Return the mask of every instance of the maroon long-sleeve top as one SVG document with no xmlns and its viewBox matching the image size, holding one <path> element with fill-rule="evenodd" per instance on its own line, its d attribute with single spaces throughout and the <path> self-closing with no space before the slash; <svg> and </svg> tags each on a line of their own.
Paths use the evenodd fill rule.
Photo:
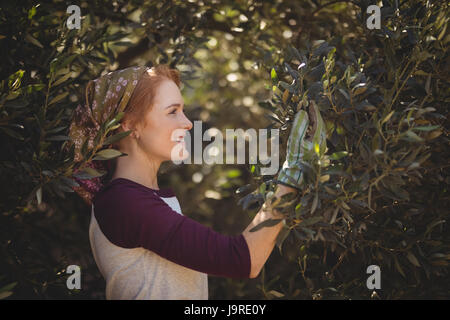
<svg viewBox="0 0 450 320">
<path fill-rule="evenodd" d="M 173 210 L 162 198 L 176 197 L 174 192 L 171 188 L 152 189 L 131 180 L 123 178 L 116 178 L 101 189 L 94 197 L 95 217 L 101 230 L 111 243 L 124 248 L 137 248 L 142 247 L 152 251 L 164 258 L 175 263 L 194 270 L 212 275 L 234 278 L 249 278 L 251 265 L 249 248 L 243 234 L 233 236 L 221 234 L 202 224 Z"/>
</svg>

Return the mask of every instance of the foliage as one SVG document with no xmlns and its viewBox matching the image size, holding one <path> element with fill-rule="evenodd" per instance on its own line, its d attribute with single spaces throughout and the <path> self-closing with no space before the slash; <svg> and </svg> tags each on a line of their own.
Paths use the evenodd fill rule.
<svg viewBox="0 0 450 320">
<path fill-rule="evenodd" d="M 30 0 L 23 8 L 14 8 L 12 3 L 1 7 L 1 41 L 7 51 L 2 50 L 2 55 L 0 108 L 2 112 L 0 122 L 2 156 L 0 168 L 3 185 L 1 206 L 2 246 L 2 283 L 12 279 L 17 280 L 1 290 L 2 297 L 10 296 L 15 285 L 15 297 L 22 297 L 101 296 L 97 283 L 101 283 L 98 271 L 89 252 L 89 244 L 85 237 L 88 224 L 87 215 L 79 215 L 83 210 L 73 195 L 71 203 L 63 202 L 78 184 L 72 178 L 73 169 L 80 165 L 73 163 L 73 148 L 67 153 L 65 148 L 69 139 L 67 134 L 73 110 L 84 98 L 84 87 L 87 81 L 107 72 L 117 59 L 118 49 L 133 43 L 121 41 L 133 31 L 141 34 L 145 28 L 140 24 L 120 13 L 122 8 L 134 13 L 140 4 L 128 7 L 124 1 L 110 11 L 105 11 L 103 2 L 81 4 L 82 10 L 89 11 L 82 23 L 82 28 L 69 30 L 66 26 L 66 9 L 71 3 L 50 2 L 38 4 Z M 65 285 L 65 268 L 71 264 L 79 264 L 88 273 L 81 292 L 70 292 Z M 106 135 L 120 118 L 106 124 L 96 141 L 102 144 Z M 191 65 L 192 61 L 187 51 L 173 53 L 173 60 L 184 60 Z M 86 159 L 105 156 L 103 150 L 95 154 L 86 154 Z M 86 172 L 85 178 L 95 177 L 96 172 Z M 189 80 L 189 70 L 182 74 L 185 80 Z M 187 41 L 181 41 L 176 46 L 187 46 Z M 149 67 L 157 61 L 148 60 Z M 164 55 L 158 62 L 164 63 Z"/>
<path fill-rule="evenodd" d="M 302 295 L 319 299 L 325 297 L 369 298 L 371 293 L 366 286 L 366 268 L 373 264 L 381 266 L 383 283 L 380 296 L 384 298 L 447 297 L 448 285 L 444 280 L 448 275 L 449 251 L 447 220 L 448 216 L 448 174 L 448 138 L 444 135 L 449 94 L 448 74 L 443 73 L 448 55 L 447 44 L 450 39 L 445 33 L 447 6 L 442 7 L 436 4 L 420 5 L 404 4 L 401 8 L 383 7 L 401 17 L 392 16 L 384 21 L 385 29 L 359 33 L 356 41 L 350 41 L 345 45 L 341 39 L 332 38 L 328 41 L 315 41 L 312 46 L 300 51 L 293 47 L 288 47 L 283 58 L 271 70 L 273 98 L 260 104 L 273 112 L 273 127 L 287 127 L 296 111 L 314 101 L 320 106 L 327 128 L 329 150 L 322 154 L 317 145 L 315 158 L 305 162 L 303 167 L 307 183 L 296 199 L 283 200 L 277 207 L 287 215 L 285 227 L 276 241 L 281 253 L 283 241 L 289 239 L 299 251 L 293 254 L 309 292 Z M 264 198 L 271 197 L 275 185 L 270 180 L 262 183 L 269 186 L 255 190 Z M 429 282 L 437 284 L 430 288 Z"/>
</svg>

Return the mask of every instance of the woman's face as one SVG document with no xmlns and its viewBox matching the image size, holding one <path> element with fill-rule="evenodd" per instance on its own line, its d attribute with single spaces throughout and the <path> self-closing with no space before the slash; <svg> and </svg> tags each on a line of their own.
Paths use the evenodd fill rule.
<svg viewBox="0 0 450 320">
<path fill-rule="evenodd" d="M 146 114 L 146 119 L 147 123 L 146 127 L 138 126 L 137 131 L 139 138 L 137 141 L 138 146 L 152 159 L 157 159 L 161 161 L 176 160 L 183 160 L 189 156 L 188 152 L 185 147 L 184 141 L 179 142 L 185 136 L 187 131 L 191 129 L 193 124 L 185 115 L 183 110 L 184 106 L 184 102 L 180 91 L 177 85 L 171 80 L 164 80 L 159 86 L 154 100 L 154 104 L 150 111 Z"/>
</svg>

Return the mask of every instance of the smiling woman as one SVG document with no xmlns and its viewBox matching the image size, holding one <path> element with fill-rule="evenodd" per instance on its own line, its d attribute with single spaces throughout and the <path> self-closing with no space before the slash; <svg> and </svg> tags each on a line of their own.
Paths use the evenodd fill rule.
<svg viewBox="0 0 450 320">
<path fill-rule="evenodd" d="M 176 71 L 160 66 L 143 74 L 136 87 L 125 110 L 125 114 L 118 131 L 132 131 L 132 133 L 113 145 L 127 155 L 115 159 L 116 165 L 112 172 L 112 180 L 107 182 L 95 195 L 92 206 L 89 236 L 94 257 L 99 268 L 107 283 L 106 290 L 106 299 L 208 299 L 207 274 L 239 278 L 248 278 L 251 270 L 249 250 L 243 235 L 233 236 L 221 235 L 191 219 L 183 216 L 179 202 L 171 188 L 160 189 L 157 180 L 158 170 L 162 162 L 172 160 L 172 150 L 192 127 L 192 123 L 183 113 L 184 102 L 179 89 L 179 79 Z M 177 132 L 177 139 L 173 139 L 173 132 Z"/>
<path fill-rule="evenodd" d="M 171 160 L 171 151 L 177 142 L 172 139 L 172 135 L 176 130 L 179 138 L 184 136 L 186 131 L 192 129 L 192 123 L 184 114 L 181 107 L 184 103 L 179 88 L 181 84 L 179 74 L 176 69 L 170 69 L 164 65 L 158 65 L 142 75 L 135 89 L 125 110 L 125 115 L 117 132 L 132 130 L 131 134 L 112 146 L 129 156 L 117 158 L 113 160 L 112 178 L 126 177 L 152 188 L 157 188 L 156 173 L 162 162 Z"/>
<path fill-rule="evenodd" d="M 180 83 L 177 71 L 162 65 L 144 71 L 138 78 L 132 69 L 116 71 L 90 83 L 88 93 L 95 87 L 93 103 L 87 94 L 88 108 L 78 108 L 76 114 L 76 129 L 84 128 L 93 117 L 107 121 L 112 118 L 108 115 L 124 104 L 124 116 L 117 131 L 133 132 L 113 145 L 125 155 L 115 158 L 116 166 L 111 169 L 111 180 L 105 181 L 101 188 L 92 190 L 91 217 L 89 236 L 92 252 L 97 265 L 106 282 L 106 299 L 208 299 L 208 288 L 207 275 L 241 279 L 256 278 L 274 247 L 276 238 L 280 230 L 283 216 L 265 207 L 257 214 L 251 224 L 241 234 L 233 236 L 223 235 L 183 215 L 178 199 L 171 188 L 159 188 L 157 178 L 161 162 L 173 160 L 172 149 L 183 145 L 182 140 L 193 125 L 183 112 L 184 103 L 179 87 Z M 295 190 L 281 185 L 275 194 L 279 196 Z M 277 222 L 251 232 L 257 225 L 271 219 Z M 80 132 L 72 130 L 78 147 L 83 143 L 76 138 L 84 138 Z M 92 135 L 98 127 L 94 125 L 81 132 Z M 139 67 L 134 71 L 143 71 Z"/>
</svg>

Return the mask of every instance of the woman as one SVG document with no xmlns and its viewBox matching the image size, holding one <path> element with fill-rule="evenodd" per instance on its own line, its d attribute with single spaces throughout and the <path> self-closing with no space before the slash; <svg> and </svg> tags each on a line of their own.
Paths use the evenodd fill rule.
<svg viewBox="0 0 450 320">
<path fill-rule="evenodd" d="M 82 160 L 81 150 L 83 142 L 87 139 L 89 147 L 93 146 L 92 140 L 101 123 L 109 120 L 120 111 L 126 112 L 119 129 L 125 131 L 132 130 L 131 134 L 120 140 L 112 146 L 128 155 L 114 159 L 115 165 L 109 168 L 111 181 L 90 180 L 91 184 L 75 189 L 92 206 L 89 236 L 94 258 L 106 282 L 106 299 L 208 299 L 207 274 L 239 279 L 256 278 L 274 248 L 276 238 L 282 227 L 282 223 L 253 232 L 248 231 L 266 219 L 284 219 L 279 212 L 261 209 L 250 224 L 241 234 L 234 236 L 222 235 L 183 215 L 178 201 L 172 189 L 159 187 L 157 177 L 158 170 L 162 162 L 172 160 L 172 149 L 183 146 L 182 137 L 192 126 L 192 122 L 183 113 L 184 103 L 179 89 L 180 83 L 178 71 L 161 64 L 152 68 L 140 67 L 129 68 L 108 74 L 88 84 L 85 106 L 77 108 L 70 134 L 75 142 L 75 160 Z M 288 184 L 299 184 L 302 178 L 298 174 L 298 160 L 302 152 L 300 146 L 309 123 L 305 111 L 297 114 L 288 144 L 288 157 L 280 173 L 276 196 L 297 191 Z M 173 132 L 180 141 L 173 141 Z M 100 166 L 98 161 L 93 167 Z M 81 183 L 87 180 L 76 180 Z"/>
</svg>

